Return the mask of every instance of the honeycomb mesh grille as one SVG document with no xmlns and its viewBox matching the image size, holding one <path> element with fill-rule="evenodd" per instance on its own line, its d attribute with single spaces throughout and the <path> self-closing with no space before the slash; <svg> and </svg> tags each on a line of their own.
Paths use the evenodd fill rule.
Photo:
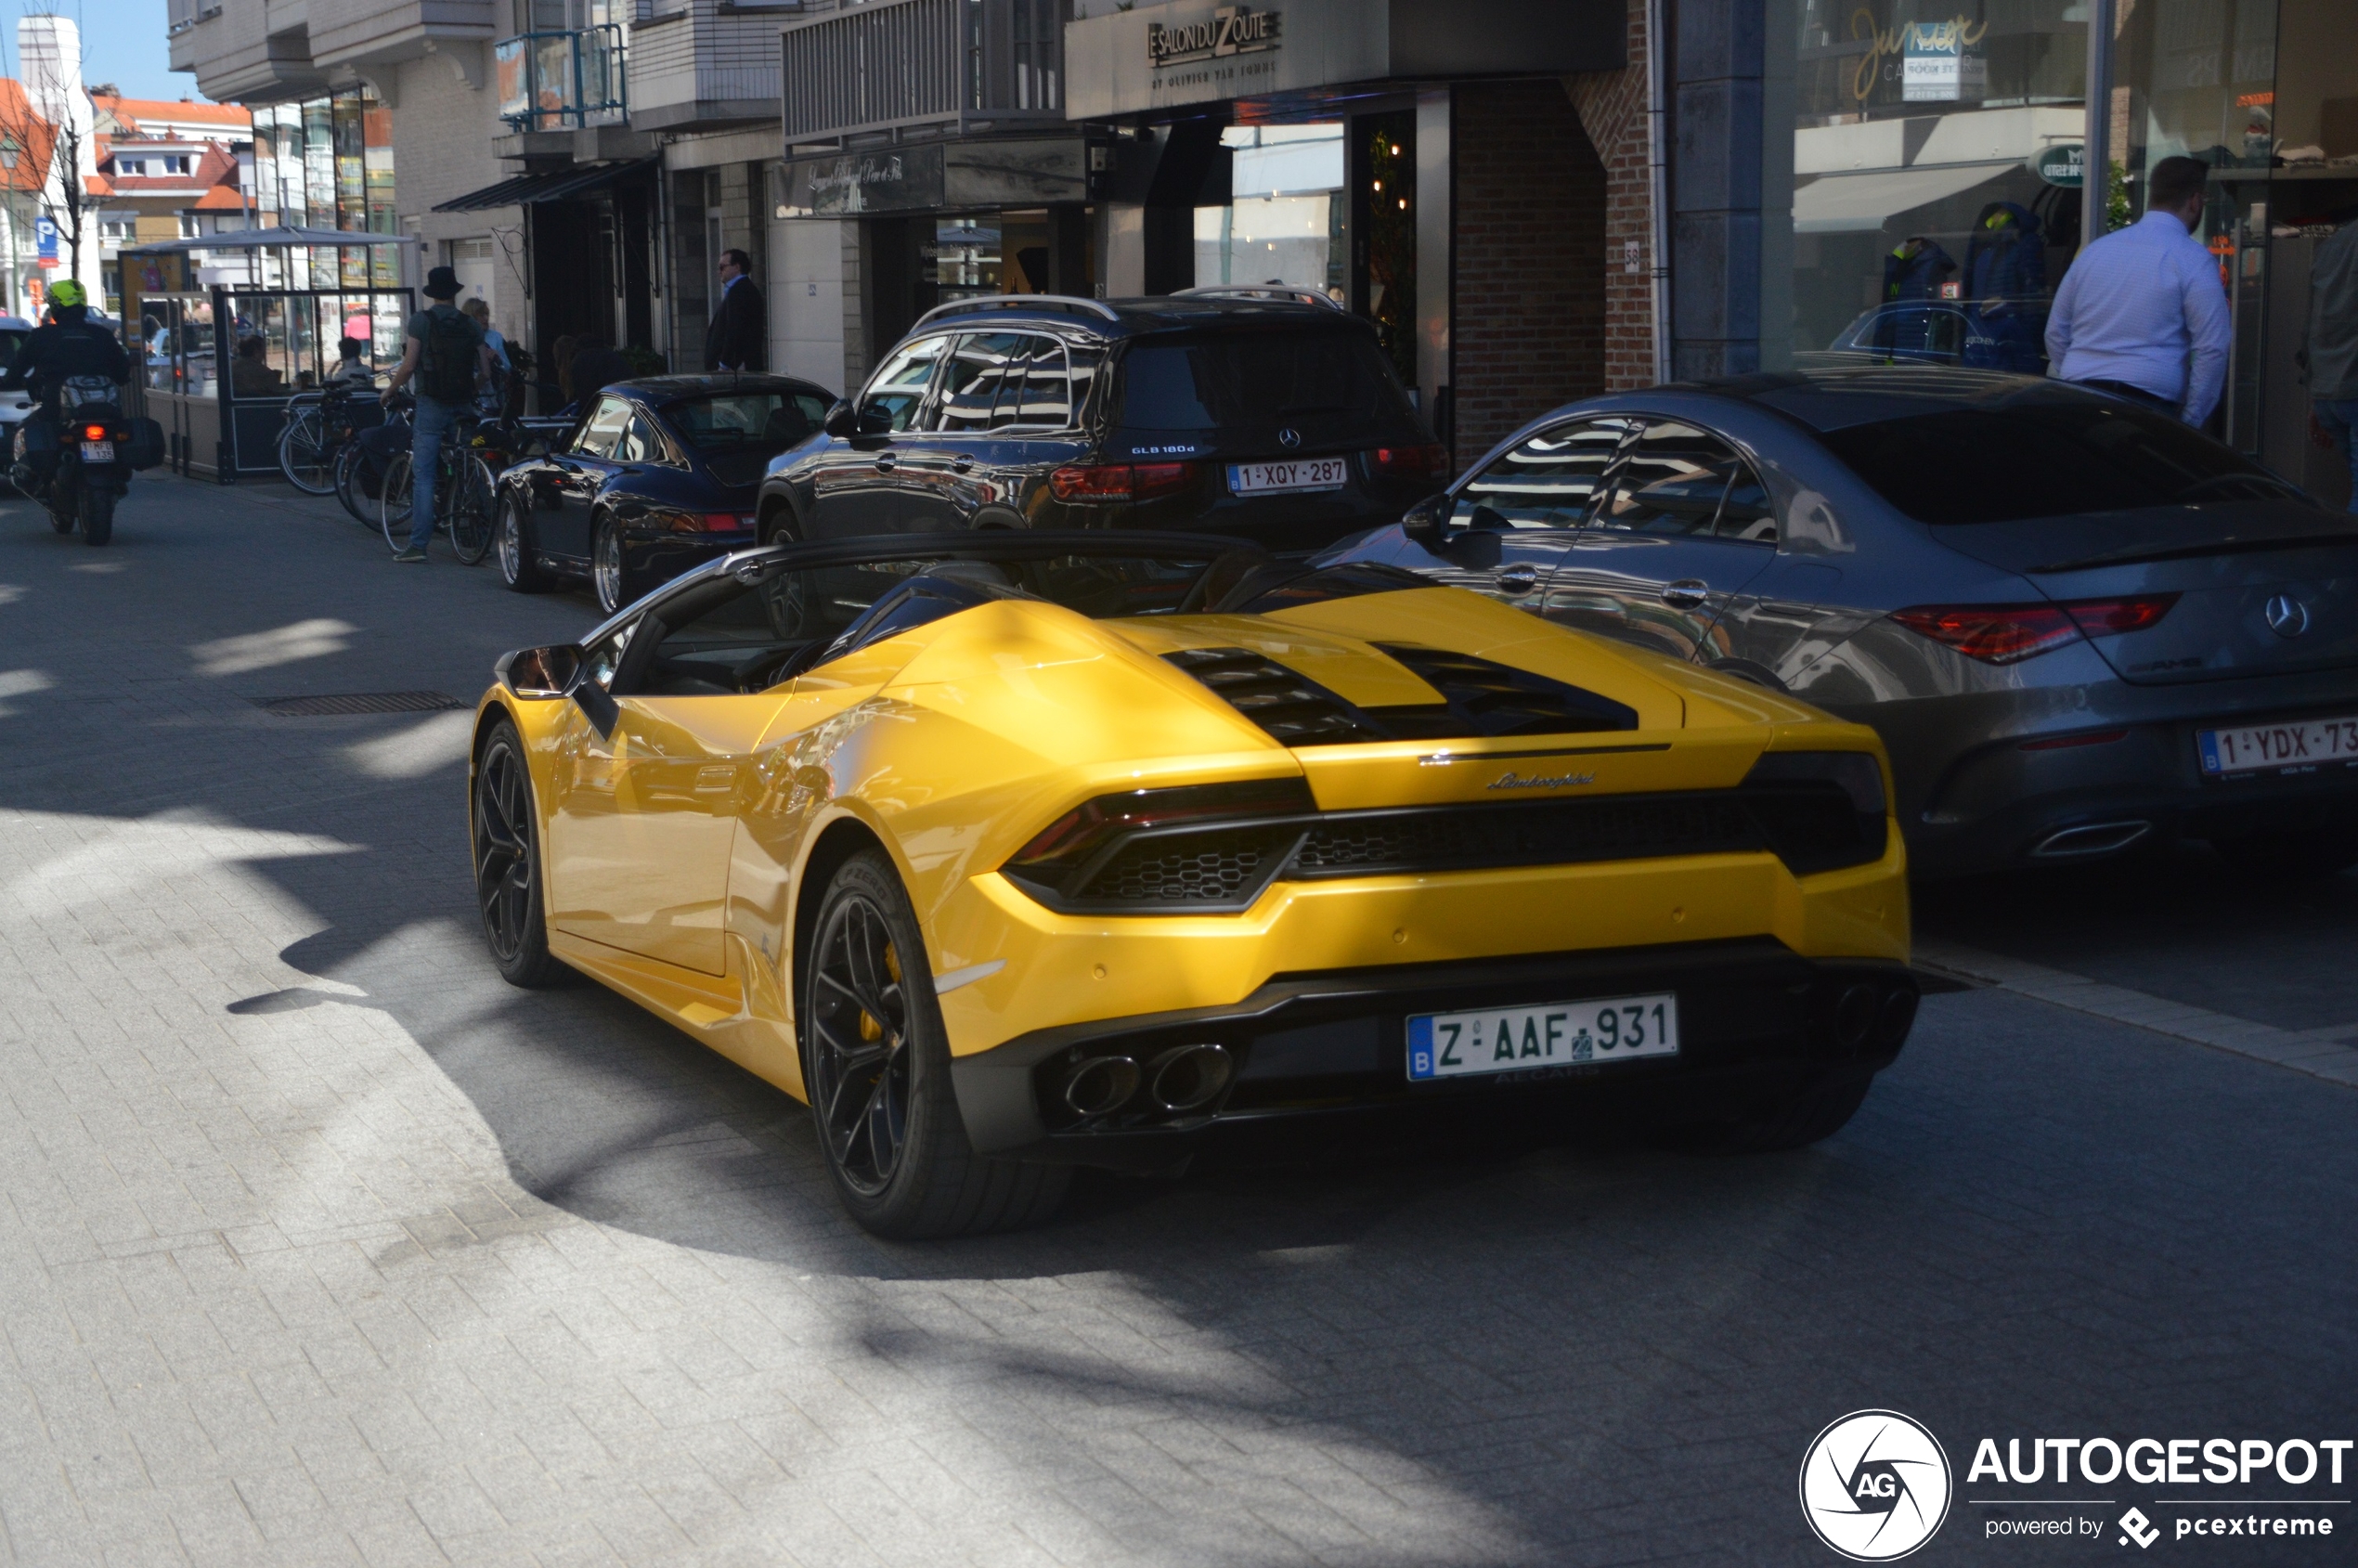
<svg viewBox="0 0 2358 1568">
<path fill-rule="evenodd" d="M 1282 855 L 1300 831 L 1293 828 L 1260 828 L 1220 831 L 1142 839 L 1123 849 L 1092 876 L 1077 896 L 1088 901 L 1127 904 L 1205 904 L 1231 902 L 1249 897 L 1264 879 L 1274 859 Z"/>
<path fill-rule="evenodd" d="M 1765 847 L 1755 820 L 1740 799 L 1639 797 L 1397 812 L 1323 821 L 1313 827 L 1293 862 L 1292 874 L 1304 876 L 1362 875 L 1380 870 L 1440 870 L 1543 864 L 1755 850 Z"/>
</svg>

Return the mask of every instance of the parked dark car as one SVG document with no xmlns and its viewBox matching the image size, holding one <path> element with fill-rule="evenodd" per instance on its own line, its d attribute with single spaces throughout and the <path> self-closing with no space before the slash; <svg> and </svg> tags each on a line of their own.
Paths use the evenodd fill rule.
<svg viewBox="0 0 2358 1568">
<path fill-rule="evenodd" d="M 957 301 L 926 313 L 855 397 L 829 413 L 825 437 L 774 462 L 758 502 L 763 541 L 955 527 L 1173 527 L 1237 535 L 1265 550 L 1303 552 L 1399 513 L 1446 478 L 1446 458 L 1403 389 L 1370 325 L 1306 291 L 1214 288 L 1166 297 L 1100 301 L 1033 295 Z"/>
<path fill-rule="evenodd" d="M 566 576 L 587 576 L 609 615 L 692 566 L 756 541 L 757 492 L 771 458 L 817 434 L 833 395 L 813 383 L 784 376 L 723 374 L 646 378 L 608 385 L 588 408 L 574 431 L 545 456 L 516 464 L 501 473 L 495 545 L 503 580 L 517 592 L 544 592 Z"/>
<path fill-rule="evenodd" d="M 2326 510 L 2264 469 L 2171 418 L 2067 383 L 1989 371 L 1891 367 L 1818 369 L 1609 395 L 1557 409 L 1508 438 L 1435 500 L 1320 559 L 1384 561 L 1486 591 L 1547 616 L 1771 687 L 1877 729 L 1889 750 L 1913 869 L 1931 875 L 2105 856 L 2184 836 L 2206 840 L 2256 873 L 2328 873 L 2358 862 L 2358 519 Z"/>
</svg>

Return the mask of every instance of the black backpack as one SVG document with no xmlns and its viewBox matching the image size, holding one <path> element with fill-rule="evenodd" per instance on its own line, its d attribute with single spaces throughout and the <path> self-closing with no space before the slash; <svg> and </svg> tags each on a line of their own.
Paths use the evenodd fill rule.
<svg viewBox="0 0 2358 1568">
<path fill-rule="evenodd" d="M 475 394 L 477 365 L 482 340 L 481 330 L 470 317 L 457 310 L 439 306 L 430 310 L 421 368 L 421 393 L 447 405 L 470 401 Z"/>
</svg>

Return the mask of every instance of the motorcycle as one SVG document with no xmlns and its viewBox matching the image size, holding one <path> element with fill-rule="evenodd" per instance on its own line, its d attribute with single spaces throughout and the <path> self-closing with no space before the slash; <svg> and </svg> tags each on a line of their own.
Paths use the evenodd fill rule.
<svg viewBox="0 0 2358 1568">
<path fill-rule="evenodd" d="M 61 383 L 57 424 L 34 415 L 19 427 L 16 458 L 10 477 L 19 490 L 43 503 L 57 532 L 68 535 L 79 527 L 87 545 L 98 548 L 110 542 L 114 511 L 135 471 L 158 465 L 162 458 L 162 434 L 155 421 L 124 416 L 114 383 L 98 377 L 72 377 Z"/>
</svg>

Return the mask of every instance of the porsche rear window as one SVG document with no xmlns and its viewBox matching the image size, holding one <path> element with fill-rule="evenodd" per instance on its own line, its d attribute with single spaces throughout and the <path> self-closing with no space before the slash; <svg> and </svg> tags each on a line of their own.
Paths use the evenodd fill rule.
<svg viewBox="0 0 2358 1568">
<path fill-rule="evenodd" d="M 2195 502 L 2281 498 L 2298 493 L 2256 465 L 2177 421 L 2131 407 L 2075 401 L 2001 409 L 1951 409 L 1822 432 L 1818 439 L 1887 501 L 1912 519 L 1938 525 L 1986 524 Z"/>
</svg>

